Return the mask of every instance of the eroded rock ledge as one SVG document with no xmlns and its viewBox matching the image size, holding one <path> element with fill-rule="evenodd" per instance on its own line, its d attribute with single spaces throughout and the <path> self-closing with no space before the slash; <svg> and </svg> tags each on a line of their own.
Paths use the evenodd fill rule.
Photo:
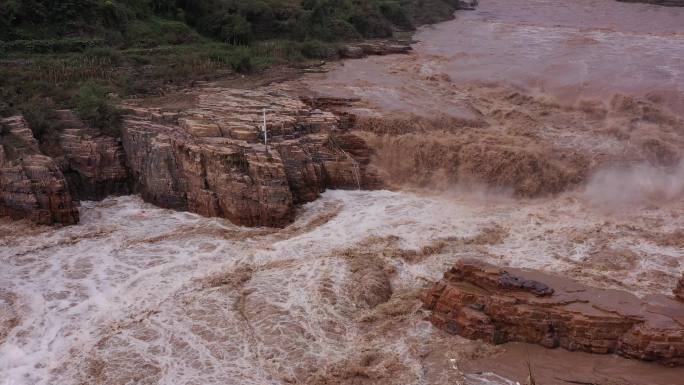
<svg viewBox="0 0 684 385">
<path fill-rule="evenodd" d="M 369 168 L 370 150 L 361 139 L 347 132 L 348 117 L 335 115 L 273 91 L 251 91 L 220 88 L 205 88 L 198 94 L 187 96 L 194 101 L 182 108 L 157 108 L 130 102 L 127 107 L 131 114 L 124 121 L 122 137 L 127 160 L 136 189 L 146 201 L 168 208 L 187 210 L 207 216 L 224 217 L 239 225 L 281 227 L 293 222 L 295 205 L 315 200 L 326 188 L 375 188 L 380 182 Z M 266 108 L 269 146 L 264 146 L 261 126 Z"/>
<path fill-rule="evenodd" d="M 677 366 L 684 364 L 684 305 L 663 296 L 651 296 L 642 300 L 626 292 L 590 288 L 569 279 L 518 269 L 503 269 L 473 261 L 462 261 L 445 273 L 444 277 L 425 292 L 422 299 L 427 309 L 432 310 L 431 322 L 443 330 L 472 339 L 481 339 L 491 343 L 520 342 L 534 343 L 550 348 L 561 347 L 570 350 L 603 354 L 614 353 L 622 356 Z"/>
<path fill-rule="evenodd" d="M 207 86 L 173 96 L 174 101 L 129 101 L 123 105 L 128 112 L 123 124 L 121 138 L 108 137 L 87 126 L 70 111 L 58 111 L 57 116 L 61 129 L 37 142 L 23 117 L 15 117 L 3 120 L 0 138 L 0 215 L 29 219 L 41 224 L 73 224 L 78 222 L 78 200 L 102 200 L 105 196 L 138 192 L 146 201 L 163 207 L 194 212 L 202 215 L 228 218 L 238 225 L 283 227 L 293 221 L 295 205 L 313 201 L 327 188 L 368 189 L 380 187 L 381 183 L 370 164 L 371 150 L 362 139 L 350 133 L 353 117 L 344 113 L 336 114 L 324 110 L 327 106 L 350 102 L 345 100 L 293 98 L 271 89 L 243 90 Z M 261 127 L 266 109 L 269 145 L 265 147 Z"/>
<path fill-rule="evenodd" d="M 40 224 L 51 224 L 55 223 L 72 224 L 77 223 L 79 219 L 79 213 L 70 193 L 66 180 L 58 164 L 50 157 L 42 154 L 38 144 L 25 120 L 21 117 L 12 117 L 0 120 L 0 216 L 9 216 L 16 219 L 26 218 Z"/>
</svg>

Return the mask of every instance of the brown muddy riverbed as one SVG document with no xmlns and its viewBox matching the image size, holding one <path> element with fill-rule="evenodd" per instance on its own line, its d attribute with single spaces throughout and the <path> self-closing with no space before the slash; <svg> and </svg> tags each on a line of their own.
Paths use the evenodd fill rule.
<svg viewBox="0 0 684 385">
<path fill-rule="evenodd" d="M 361 98 L 350 108 L 361 115 L 359 133 L 378 151 L 374 162 L 396 191 L 330 191 L 300 210 L 296 222 L 284 230 L 246 229 L 221 220 L 156 208 L 132 196 L 81 205 L 81 224 L 64 228 L 37 227 L 21 222 L 0 221 L 0 385 L 59 384 L 470 384 L 511 385 L 525 382 L 528 358 L 540 384 L 567 384 L 566 380 L 607 385 L 678 385 L 684 370 L 608 356 L 598 356 L 510 343 L 496 347 L 446 334 L 427 322 L 417 294 L 461 258 L 479 258 L 493 264 L 532 268 L 566 276 L 592 286 L 623 290 L 639 295 L 670 295 L 684 267 L 684 128 L 680 119 L 684 114 L 684 9 L 600 0 L 481 0 L 478 11 L 459 13 L 455 20 L 420 30 L 413 54 L 375 57 L 329 64 L 330 71 L 280 85 L 281 89 Z"/>
</svg>

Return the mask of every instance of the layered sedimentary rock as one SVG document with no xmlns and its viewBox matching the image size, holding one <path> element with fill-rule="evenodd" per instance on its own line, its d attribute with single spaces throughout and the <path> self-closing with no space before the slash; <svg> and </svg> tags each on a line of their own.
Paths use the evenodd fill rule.
<svg viewBox="0 0 684 385">
<path fill-rule="evenodd" d="M 380 184 L 368 166 L 370 151 L 363 141 L 342 129 L 345 125 L 344 118 L 318 109 L 303 102 L 272 91 L 250 91 L 219 88 L 207 88 L 192 97 L 196 102 L 182 109 L 156 108 L 131 102 L 126 106 L 130 112 L 123 125 L 123 144 L 136 189 L 148 201 L 164 207 L 190 211 L 209 216 L 225 217 L 238 224 L 250 226 L 283 226 L 293 221 L 294 205 L 314 200 L 327 188 L 373 188 Z M 263 121 L 265 110 L 268 146 L 264 145 Z"/>
<path fill-rule="evenodd" d="M 87 126 L 70 111 L 57 111 L 58 128 L 37 143 L 23 118 L 6 119 L 0 150 L 2 209 L 0 214 L 32 219 L 40 223 L 75 223 L 79 220 L 74 200 L 98 200 L 112 194 L 138 192 L 148 201 L 163 207 L 190 211 L 207 216 L 225 217 L 240 225 L 282 227 L 293 221 L 295 205 L 315 200 L 326 188 L 374 188 L 382 185 L 369 165 L 371 152 L 365 142 L 348 131 L 353 119 L 350 115 L 338 115 L 319 109 L 330 104 L 349 102 L 344 100 L 301 100 L 267 89 L 252 91 L 207 87 L 198 92 L 179 95 L 191 101 L 175 108 L 152 107 L 144 102 L 130 102 L 125 105 L 129 113 L 123 124 L 121 138 L 107 136 Z M 262 128 L 266 111 L 267 139 Z"/>
<path fill-rule="evenodd" d="M 18 116 L 0 120 L 0 216 L 8 216 L 18 219 L 28 219 L 40 224 L 73 224 L 78 222 L 79 216 L 77 208 L 72 199 L 65 177 L 56 162 L 51 158 L 41 153 L 37 142 L 24 119 Z"/>
<path fill-rule="evenodd" d="M 362 58 L 369 56 L 380 56 L 394 54 L 408 54 L 412 49 L 409 42 L 405 41 L 390 41 L 380 40 L 373 42 L 366 42 L 347 45 L 342 47 L 340 51 L 342 58 L 351 58 L 355 59 Z"/>
<path fill-rule="evenodd" d="M 129 177 L 125 162 L 125 157 L 119 139 L 101 133 L 85 124 L 69 110 L 57 111 L 57 117 L 60 122 L 61 128 L 57 135 L 58 146 L 49 146 L 49 151 L 45 151 L 58 162 L 69 184 L 70 190 L 75 199 L 86 200 L 100 200 L 112 194 L 125 194 L 130 192 Z"/>
<path fill-rule="evenodd" d="M 626 292 L 591 288 L 567 279 L 519 269 L 502 269 L 472 261 L 465 261 L 459 263 L 445 274 L 442 280 L 436 283 L 424 293 L 423 302 L 432 312 L 430 319 L 435 325 L 449 332 L 473 339 L 479 339 L 498 344 L 512 341 L 534 343 L 550 348 L 562 347 L 569 350 L 604 354 L 611 353 L 675 366 L 684 364 L 684 305 L 662 296 L 640 299 Z"/>
</svg>

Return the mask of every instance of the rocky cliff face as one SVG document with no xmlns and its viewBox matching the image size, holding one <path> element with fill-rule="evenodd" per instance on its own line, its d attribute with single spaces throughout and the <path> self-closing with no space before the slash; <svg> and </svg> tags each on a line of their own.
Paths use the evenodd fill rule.
<svg viewBox="0 0 684 385">
<path fill-rule="evenodd" d="M 100 200 L 111 194 L 125 194 L 130 192 L 129 177 L 126 167 L 124 153 L 119 139 L 103 135 L 96 130 L 86 125 L 69 110 L 56 111 L 62 128 L 57 135 L 57 145 L 44 146 L 46 154 L 55 159 L 60 166 L 67 180 L 73 197 L 78 200 Z"/>
<path fill-rule="evenodd" d="M 197 91 L 177 96 L 185 101 L 176 107 L 156 107 L 148 101 L 126 103 L 128 114 L 124 122 L 120 139 L 103 135 L 86 125 L 69 111 L 58 111 L 57 117 L 61 128 L 40 143 L 35 140 L 23 119 L 8 120 L 1 148 L 3 215 L 32 218 L 40 223 L 75 223 L 79 220 L 74 200 L 100 200 L 111 194 L 140 193 L 146 201 L 168 208 L 186 210 L 207 216 L 227 218 L 239 225 L 283 227 L 293 221 L 295 205 L 312 201 L 328 188 L 378 188 L 381 184 L 370 164 L 371 151 L 364 141 L 348 131 L 351 117 L 320 110 L 321 106 L 346 102 L 342 100 L 310 100 L 306 103 L 271 89 L 252 91 L 207 87 Z M 268 146 L 264 145 L 263 110 L 267 117 Z"/>
<path fill-rule="evenodd" d="M 65 178 L 58 164 L 51 158 L 41 153 L 38 144 L 24 119 L 19 116 L 0 120 L 0 179 L 0 216 L 8 216 L 18 219 L 28 219 L 40 224 L 73 224 L 78 222 L 79 216 L 76 205 L 73 201 Z"/>
<path fill-rule="evenodd" d="M 23 117 L 10 118 L 2 120 L 3 128 L 0 162 L 0 192 L 2 199 L 0 214 L 17 218 L 26 218 L 41 224 L 73 224 L 78 222 L 77 201 L 82 200 L 99 200 L 111 194 L 125 194 L 130 192 L 130 180 L 120 140 L 103 134 L 85 124 L 70 111 L 58 111 L 55 118 L 60 128 L 37 142 Z"/>
<path fill-rule="evenodd" d="M 663 297 L 652 297 L 642 300 L 628 293 L 590 288 L 573 281 L 540 273 L 514 269 L 502 269 L 472 261 L 466 261 L 458 264 L 446 273 L 443 279 L 432 286 L 423 296 L 424 305 L 433 312 L 430 319 L 435 325 L 449 332 L 473 339 L 480 339 L 497 344 L 512 341 L 534 343 L 550 348 L 562 347 L 569 350 L 604 354 L 609 353 L 676 366 L 684 364 L 684 329 L 680 326 L 684 316 L 684 305 Z"/>
<path fill-rule="evenodd" d="M 136 188 L 145 200 L 164 207 L 190 211 L 207 216 L 225 217 L 239 225 L 283 227 L 293 221 L 295 205 L 315 200 L 326 188 L 371 188 L 379 186 L 379 181 L 369 167 L 370 151 L 363 141 L 343 129 L 345 122 L 342 118 L 271 90 L 251 91 L 216 88 L 205 88 L 198 94 L 187 97 L 195 102 L 182 108 L 159 108 L 133 102 L 127 104 L 130 114 L 123 124 L 123 145 Z M 268 147 L 264 145 L 262 128 L 264 108 L 267 112 Z"/>
</svg>

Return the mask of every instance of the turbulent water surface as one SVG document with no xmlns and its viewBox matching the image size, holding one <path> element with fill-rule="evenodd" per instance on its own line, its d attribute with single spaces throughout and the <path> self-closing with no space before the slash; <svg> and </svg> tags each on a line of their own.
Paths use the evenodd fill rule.
<svg viewBox="0 0 684 385">
<path fill-rule="evenodd" d="M 468 97 L 462 92 L 445 92 L 443 83 L 434 81 L 445 75 L 459 85 L 507 85 L 538 95 L 551 95 L 563 101 L 612 97 L 616 93 L 644 96 L 661 101 L 678 113 L 684 115 L 684 8 L 668 7 L 600 0 L 483 0 L 476 11 L 458 13 L 454 21 L 426 27 L 415 37 L 419 41 L 414 47 L 414 54 L 406 57 L 379 57 L 348 61 L 331 73 L 311 81 L 312 88 L 330 94 L 361 97 L 383 108 L 429 116 L 436 114 L 471 116 L 472 112 L 464 101 Z"/>
<path fill-rule="evenodd" d="M 426 370 L 421 350 L 448 338 L 453 345 L 468 344 L 455 337 L 445 337 L 422 319 L 414 293 L 427 281 L 438 279 L 449 265 L 463 256 L 484 256 L 492 262 L 562 271 L 595 284 L 626 288 L 639 293 L 667 292 L 675 284 L 670 272 L 681 268 L 681 246 L 667 241 L 682 220 L 664 224 L 662 218 L 672 214 L 668 209 L 653 209 L 644 214 L 614 220 L 589 212 L 580 199 L 571 196 L 551 201 L 519 202 L 503 198 L 461 194 L 427 197 L 407 193 L 331 191 L 304 208 L 295 224 L 283 231 L 252 230 L 233 226 L 225 221 L 155 208 L 131 196 L 83 204 L 81 225 L 61 229 L 37 228 L 2 222 L 2 300 L 18 324 L 1 348 L 3 374 L 17 384 L 92 383 L 115 384 L 135 383 L 262 384 L 320 376 L 322 384 L 335 382 L 366 353 L 394 369 L 403 383 L 431 383 L 448 380 L 453 373 Z M 393 294 L 386 309 L 365 306 L 384 276 L 390 281 Z M 623 259 L 610 258 L 615 253 L 627 256 Z M 367 264 L 372 253 L 378 261 Z M 425 245 L 435 250 L 423 252 Z"/>
<path fill-rule="evenodd" d="M 684 371 L 605 356 L 593 356 L 514 345 L 495 347 L 443 333 L 426 321 L 417 296 L 426 283 L 438 279 L 458 258 L 473 257 L 504 265 L 536 268 L 569 276 L 594 286 L 622 289 L 638 294 L 670 294 L 684 265 L 684 163 L 667 168 L 641 163 L 624 168 L 605 167 L 580 186 L 550 197 L 532 199 L 514 198 L 509 192 L 464 185 L 444 185 L 439 191 L 328 191 L 318 200 L 302 207 L 294 224 L 282 230 L 240 228 L 227 221 L 156 208 L 132 196 L 82 203 L 80 225 L 63 228 L 41 227 L 0 219 L 0 385 L 69 384 L 485 384 L 509 385 L 524 380 L 527 356 L 542 371 L 569 373 L 596 384 L 679 384 Z M 684 9 L 596 0 L 481 0 L 478 11 L 458 14 L 456 20 L 421 30 L 414 55 L 366 58 L 335 65 L 330 73 L 303 78 L 305 86 L 323 93 L 362 97 L 366 111 L 379 116 L 395 110 L 429 116 L 441 113 L 473 120 L 512 101 L 498 96 L 500 87 L 572 104 L 582 99 L 607 100 L 619 94 L 645 98 L 676 117 L 684 111 Z M 567 116 L 533 127 L 562 148 L 580 148 L 599 159 L 623 159 L 633 152 L 628 142 L 594 135 L 596 109 L 587 107 L 576 113 L 555 104 L 552 116 Z M 677 144 L 677 120 L 659 117 L 636 128 L 654 136 L 665 125 L 674 139 L 659 139 Z M 515 104 L 539 123 L 550 115 L 540 104 Z"/>
</svg>

